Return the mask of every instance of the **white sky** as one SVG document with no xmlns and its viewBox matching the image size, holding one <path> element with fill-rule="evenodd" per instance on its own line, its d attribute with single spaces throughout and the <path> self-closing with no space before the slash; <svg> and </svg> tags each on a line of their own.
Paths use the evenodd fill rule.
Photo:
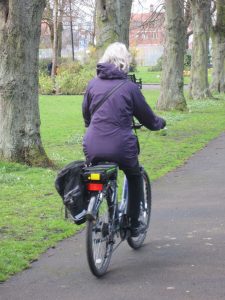
<svg viewBox="0 0 225 300">
<path fill-rule="evenodd" d="M 150 6 L 150 5 L 154 5 L 154 7 L 158 7 L 158 6 L 165 1 L 161 0 L 134 0 L 132 10 L 134 12 L 149 12 Z"/>
</svg>

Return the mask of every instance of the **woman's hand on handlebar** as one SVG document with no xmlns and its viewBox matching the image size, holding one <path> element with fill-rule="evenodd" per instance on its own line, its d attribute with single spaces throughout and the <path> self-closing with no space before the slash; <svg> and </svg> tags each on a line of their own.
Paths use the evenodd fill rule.
<svg viewBox="0 0 225 300">
<path fill-rule="evenodd" d="M 144 126 L 142 125 L 144 124 L 137 123 L 136 122 L 132 124 L 132 129 L 139 129 Z"/>
<path fill-rule="evenodd" d="M 132 127 L 132 129 L 139 129 L 145 125 L 142 124 L 137 122 L 133 122 Z M 162 128 L 159 130 L 163 131 L 167 131 L 166 122 L 166 120 L 165 119 L 161 119 L 163 120 L 162 124 Z"/>
<path fill-rule="evenodd" d="M 163 123 L 162 121 L 162 128 L 160 129 L 166 129 L 166 120 L 164 119 L 162 119 Z"/>
<path fill-rule="evenodd" d="M 163 119 L 163 126 L 160 131 L 161 132 L 160 135 L 165 136 L 167 135 L 167 132 L 166 121 L 167 120 Z"/>
</svg>

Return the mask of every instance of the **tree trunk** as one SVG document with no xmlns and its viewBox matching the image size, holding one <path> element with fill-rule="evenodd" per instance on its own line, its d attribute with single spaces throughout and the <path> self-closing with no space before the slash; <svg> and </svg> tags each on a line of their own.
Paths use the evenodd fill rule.
<svg viewBox="0 0 225 300">
<path fill-rule="evenodd" d="M 44 0 L 5 0 L 0 2 L 0 158 L 6 160 L 26 163 L 30 165 L 48 165 L 49 161 L 43 149 L 40 134 L 40 119 L 38 101 L 38 55 L 42 14 L 44 9 L 45 4 Z"/>
<path fill-rule="evenodd" d="M 58 63 L 58 51 L 57 53 L 58 45 L 58 36 L 57 32 L 58 24 L 58 3 L 59 5 L 58 0 L 54 0 L 54 11 L 53 22 L 54 36 L 53 43 L 53 47 L 52 52 L 53 50 L 52 61 L 52 71 L 51 75 L 53 79 L 55 78 L 57 65 Z"/>
<path fill-rule="evenodd" d="M 60 58 L 61 58 L 62 46 L 62 41 L 63 25 L 62 21 L 61 19 L 58 23 L 57 34 L 58 35 L 57 40 L 58 41 L 57 46 L 57 57 Z"/>
<path fill-rule="evenodd" d="M 96 30 L 96 18 L 97 4 L 95 0 L 94 6 L 93 21 L 93 32 L 91 34 L 91 45 L 94 45 L 95 44 Z"/>
<path fill-rule="evenodd" d="M 62 46 L 62 41 L 63 25 L 63 18 L 65 7 L 65 0 L 62 0 L 60 4 L 59 11 L 58 23 L 57 30 L 57 35 L 58 35 L 57 40 L 58 44 L 57 42 L 57 54 L 58 58 L 61 58 Z"/>
<path fill-rule="evenodd" d="M 74 42 L 73 29 L 73 25 L 72 10 L 72 1 L 70 0 L 69 4 L 70 12 L 70 28 L 71 42 L 72 58 L 73 62 L 75 60 L 74 53 Z"/>
<path fill-rule="evenodd" d="M 184 10 L 183 3 L 179 0 L 166 0 L 165 29 L 166 30 L 165 37 L 165 43 L 163 59 L 163 64 L 161 86 L 161 91 L 160 96 L 157 103 L 157 108 L 163 110 L 186 110 L 186 102 L 184 97 L 183 88 L 183 79 L 184 57 L 185 38 L 184 17 Z"/>
<path fill-rule="evenodd" d="M 192 33 L 193 32 L 188 30 L 190 26 L 192 18 L 191 9 L 191 5 L 190 0 L 187 0 L 185 4 L 184 13 L 184 19 L 185 41 L 185 50 L 188 50 L 189 48 L 189 39 L 192 34 Z"/>
<path fill-rule="evenodd" d="M 225 0 L 217 0 L 216 5 L 217 13 L 216 11 L 217 17 L 215 26 L 213 26 L 211 35 L 212 39 L 212 61 L 213 69 L 212 78 L 212 82 L 210 86 L 211 91 L 215 91 L 220 93 L 224 93 L 225 91 Z"/>
<path fill-rule="evenodd" d="M 44 11 L 43 16 L 42 18 L 47 21 L 48 26 L 50 31 L 50 34 L 51 44 L 53 48 L 54 33 L 53 26 L 53 9 L 52 9 L 50 4 L 50 0 L 46 0 L 46 7 Z"/>
<path fill-rule="evenodd" d="M 190 97 L 194 99 L 199 99 L 206 98 L 211 96 L 209 89 L 208 78 L 208 65 L 209 43 L 210 19 L 210 8 L 211 0 L 191 0 L 192 10 L 193 36 L 192 60 L 191 73 L 190 93 Z"/>
<path fill-rule="evenodd" d="M 132 0 L 97 0 L 96 7 L 96 44 L 97 48 L 103 50 L 110 44 L 117 41 L 125 43 L 128 48 L 129 44 L 129 28 L 131 12 Z"/>
</svg>

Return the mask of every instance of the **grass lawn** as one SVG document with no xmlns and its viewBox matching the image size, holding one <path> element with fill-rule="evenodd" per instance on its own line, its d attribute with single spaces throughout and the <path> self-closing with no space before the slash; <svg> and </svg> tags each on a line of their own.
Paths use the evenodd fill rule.
<svg viewBox="0 0 225 300">
<path fill-rule="evenodd" d="M 1 202 L 0 215 L 0 281 L 4 281 L 10 276 L 21 270 L 29 267 L 30 263 L 48 248 L 54 246 L 56 242 L 75 233 L 81 228 L 64 219 L 62 203 L 54 188 L 54 179 L 57 171 L 48 169 L 32 168 L 19 164 L 0 162 L 0 182 L 1 186 L 0 195 Z M 220 100 L 188 101 L 189 112 L 184 113 L 172 112 L 166 112 L 160 113 L 167 121 L 168 132 L 151 132 L 145 129 L 139 131 L 140 142 L 142 150 L 140 160 L 145 166 L 152 180 L 156 179 L 180 165 L 195 152 L 200 149 L 210 140 L 218 136 L 225 128 L 225 100 L 221 98 Z M 48 155 L 60 168 L 71 161 L 83 158 L 81 143 L 84 132 L 83 122 L 81 114 L 82 96 L 41 96 L 40 101 L 41 119 L 42 123 L 41 132 L 43 143 Z M 159 95 L 159 91 L 143 91 L 144 94 L 153 108 L 156 100 Z"/>
<path fill-rule="evenodd" d="M 137 79 L 141 78 L 143 83 L 147 83 L 160 84 L 161 71 L 148 71 L 149 67 L 143 66 L 144 67 L 139 67 L 138 66 L 137 71 L 134 72 L 136 76 Z M 189 84 L 190 82 L 190 76 L 184 76 L 184 84 Z M 211 79 L 212 69 L 209 69 L 208 72 L 208 77 L 210 83 L 211 81 Z"/>
</svg>

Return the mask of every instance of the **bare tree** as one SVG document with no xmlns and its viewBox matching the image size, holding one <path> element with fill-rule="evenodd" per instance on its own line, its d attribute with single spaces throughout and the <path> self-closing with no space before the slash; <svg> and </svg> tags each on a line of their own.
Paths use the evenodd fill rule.
<svg viewBox="0 0 225 300">
<path fill-rule="evenodd" d="M 4 0 L 0 2 L 0 157 L 7 160 L 26 163 L 32 165 L 48 165 L 49 161 L 43 148 L 40 136 L 40 119 L 38 101 L 38 52 L 40 39 L 41 19 L 45 4 L 44 0 Z"/>
<path fill-rule="evenodd" d="M 59 4 L 59 0 L 54 0 L 53 13 L 53 28 L 54 32 L 53 37 L 53 43 L 52 66 L 52 71 L 51 75 L 53 79 L 54 78 L 56 74 L 56 70 L 58 62 L 58 31 L 58 20 Z"/>
<path fill-rule="evenodd" d="M 65 9 L 66 3 L 69 1 L 65 0 L 58 0 L 57 3 L 57 7 L 58 11 L 55 15 L 55 10 L 56 4 L 55 0 L 54 1 L 48 0 L 46 2 L 46 7 L 43 14 L 42 23 L 46 23 L 48 26 L 50 33 L 52 48 L 54 47 L 54 32 L 56 32 L 57 36 L 56 43 L 57 41 L 57 57 L 61 57 L 62 43 L 63 23 L 63 18 L 65 15 Z M 54 28 L 54 23 L 57 27 L 58 28 Z"/>
<path fill-rule="evenodd" d="M 57 58 L 61 58 L 62 45 L 62 41 L 63 31 L 69 28 L 70 34 L 70 38 L 67 37 L 67 42 L 71 43 L 72 49 L 76 43 L 76 37 L 79 37 L 79 30 L 80 30 L 87 35 L 91 36 L 91 43 L 94 44 L 95 32 L 95 26 L 86 26 L 90 24 L 90 20 L 95 20 L 95 0 L 56 0 L 47 0 L 47 3 L 43 16 L 42 24 L 43 23 L 47 24 L 50 32 L 51 46 L 54 53 L 54 47 L 57 49 Z M 54 45 L 54 31 L 57 36 L 55 40 L 56 45 Z M 71 54 L 74 60 L 74 48 Z M 57 6 L 57 12 L 55 11 Z M 53 58 L 55 55 L 53 52 Z"/>
<path fill-rule="evenodd" d="M 95 41 L 95 36 L 96 16 L 96 7 L 97 1 L 95 0 L 77 0 L 73 1 L 73 20 L 81 23 L 85 25 L 86 22 L 92 21 L 92 24 L 91 29 L 89 26 L 85 28 L 85 26 L 83 26 L 83 31 L 86 31 L 91 37 L 91 44 L 94 45 Z"/>
<path fill-rule="evenodd" d="M 60 59 L 61 55 L 62 47 L 62 41 L 63 25 L 63 19 L 64 13 L 66 2 L 66 0 L 61 0 L 60 2 L 59 0 L 59 5 L 58 9 L 59 11 L 58 15 L 57 30 L 57 36 L 58 34 L 57 41 L 57 55 Z"/>
<path fill-rule="evenodd" d="M 164 26 L 165 18 L 164 16 L 165 12 L 165 0 L 159 0 L 157 1 L 156 1 L 154 6 L 150 4 L 150 9 L 147 17 L 147 13 L 143 13 L 143 20 L 139 19 L 138 21 L 138 25 L 135 25 L 130 28 L 133 29 L 140 29 L 140 32 L 144 32 L 150 29 L 156 29 L 161 27 Z M 190 28 L 191 20 L 192 22 L 191 7 L 190 0 L 180 0 L 181 5 L 185 4 L 184 5 L 184 17 L 185 35 L 186 33 L 185 40 L 185 46 L 187 50 L 189 46 L 189 38 L 193 33 L 193 32 Z M 141 0 L 137 3 L 141 6 L 142 6 L 142 2 Z M 132 15 L 131 17 L 131 23 L 132 21 Z"/>
<path fill-rule="evenodd" d="M 209 90 L 208 77 L 208 62 L 209 46 L 210 20 L 210 12 L 211 0 L 191 0 L 192 18 L 193 33 L 192 60 L 191 72 L 190 95 L 191 98 L 196 99 L 206 98 L 212 96 Z"/>
<path fill-rule="evenodd" d="M 216 15 L 215 13 L 216 18 L 215 22 L 212 28 L 211 34 L 212 42 L 212 64 L 213 65 L 212 82 L 209 88 L 213 91 L 225 93 L 225 0 L 216 0 Z"/>
<path fill-rule="evenodd" d="M 191 5 L 190 0 L 186 0 L 188 1 L 184 1 L 184 16 L 185 32 L 185 49 L 188 49 L 189 47 L 189 37 L 193 34 L 193 30 L 190 29 L 190 25 L 192 20 Z"/>
<path fill-rule="evenodd" d="M 42 23 L 48 24 L 47 25 L 49 29 L 50 33 L 51 44 L 53 45 L 54 34 L 53 25 L 53 9 L 51 5 L 51 1 L 50 0 L 46 0 L 46 5 L 43 15 L 42 19 Z"/>
<path fill-rule="evenodd" d="M 157 103 L 157 108 L 163 110 L 170 110 L 174 109 L 181 110 L 186 110 L 186 102 L 184 97 L 183 88 L 183 78 L 184 56 L 184 42 L 185 38 L 184 23 L 184 5 L 183 1 L 177 0 L 165 0 L 165 44 L 163 58 L 163 64 L 161 84 L 161 91 L 160 96 Z"/>
</svg>

